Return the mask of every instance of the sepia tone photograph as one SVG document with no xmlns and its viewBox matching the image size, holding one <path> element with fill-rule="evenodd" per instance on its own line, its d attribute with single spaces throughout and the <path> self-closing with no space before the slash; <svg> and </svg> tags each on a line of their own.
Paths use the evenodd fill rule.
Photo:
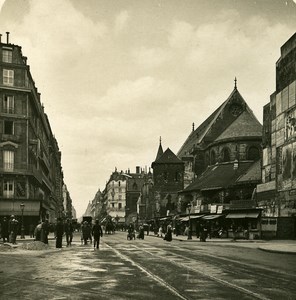
<svg viewBox="0 0 296 300">
<path fill-rule="evenodd" d="M 266 299 L 296 300 L 296 0 L 0 0 L 0 300 L 81 299 L 123 300 Z"/>
</svg>

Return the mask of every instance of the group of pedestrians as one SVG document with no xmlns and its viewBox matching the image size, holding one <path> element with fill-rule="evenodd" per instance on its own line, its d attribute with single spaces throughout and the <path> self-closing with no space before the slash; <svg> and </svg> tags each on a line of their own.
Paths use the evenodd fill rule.
<svg viewBox="0 0 296 300">
<path fill-rule="evenodd" d="M 14 244 L 16 244 L 16 238 L 18 233 L 19 227 L 19 223 L 17 219 L 16 219 L 14 215 L 11 215 L 11 216 L 9 219 L 5 217 L 3 219 L 0 225 L 0 233 L 4 243 L 7 242 Z"/>
<path fill-rule="evenodd" d="M 100 223 L 98 219 L 97 220 L 96 218 L 95 223 L 92 227 L 91 224 L 86 221 L 84 221 L 81 227 L 81 240 L 84 245 L 87 245 L 88 241 L 89 239 L 91 244 L 92 242 L 92 237 L 94 240 L 94 248 L 97 249 L 99 248 L 100 240 L 100 239 L 103 235 L 103 231 Z"/>
</svg>

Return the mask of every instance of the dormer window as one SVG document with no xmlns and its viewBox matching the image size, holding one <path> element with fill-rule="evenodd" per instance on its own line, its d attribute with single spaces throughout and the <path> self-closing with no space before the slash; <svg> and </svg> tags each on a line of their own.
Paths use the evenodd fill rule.
<svg viewBox="0 0 296 300">
<path fill-rule="evenodd" d="M 12 51 L 10 50 L 4 50 L 3 48 L 2 53 L 2 61 L 8 63 L 12 63 Z"/>
</svg>

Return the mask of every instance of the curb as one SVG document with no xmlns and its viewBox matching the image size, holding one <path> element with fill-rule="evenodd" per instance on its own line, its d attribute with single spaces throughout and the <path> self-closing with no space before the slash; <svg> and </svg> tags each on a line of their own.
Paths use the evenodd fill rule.
<svg viewBox="0 0 296 300">
<path fill-rule="evenodd" d="M 272 249 L 271 249 L 260 247 L 256 248 L 262 251 L 273 253 L 283 254 L 296 255 L 296 252 L 294 251 L 285 250 L 287 251 Z"/>
</svg>

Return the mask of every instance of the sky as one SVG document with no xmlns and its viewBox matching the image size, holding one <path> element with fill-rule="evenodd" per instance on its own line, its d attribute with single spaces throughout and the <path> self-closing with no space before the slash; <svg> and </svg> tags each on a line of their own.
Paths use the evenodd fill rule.
<svg viewBox="0 0 296 300">
<path fill-rule="evenodd" d="M 0 0 L 0 32 L 6 40 L 5 32 L 10 31 L 10 42 L 22 46 L 23 55 L 27 56 L 31 71 L 62 154 L 62 164 L 64 178 L 79 218 L 85 212 L 88 202 L 93 199 L 98 189 L 102 190 L 114 169 L 135 172 L 136 166 L 149 168 L 155 159 L 161 135 L 164 150 L 169 148 L 176 154 L 190 133 L 193 121 L 196 128 L 219 106 L 224 102 L 233 90 L 236 76 L 238 89 L 258 119 L 262 123 L 263 107 L 275 89 L 275 64 L 280 56 L 280 48 L 296 31 L 296 1 L 266 0 L 140 0 Z"/>
</svg>

